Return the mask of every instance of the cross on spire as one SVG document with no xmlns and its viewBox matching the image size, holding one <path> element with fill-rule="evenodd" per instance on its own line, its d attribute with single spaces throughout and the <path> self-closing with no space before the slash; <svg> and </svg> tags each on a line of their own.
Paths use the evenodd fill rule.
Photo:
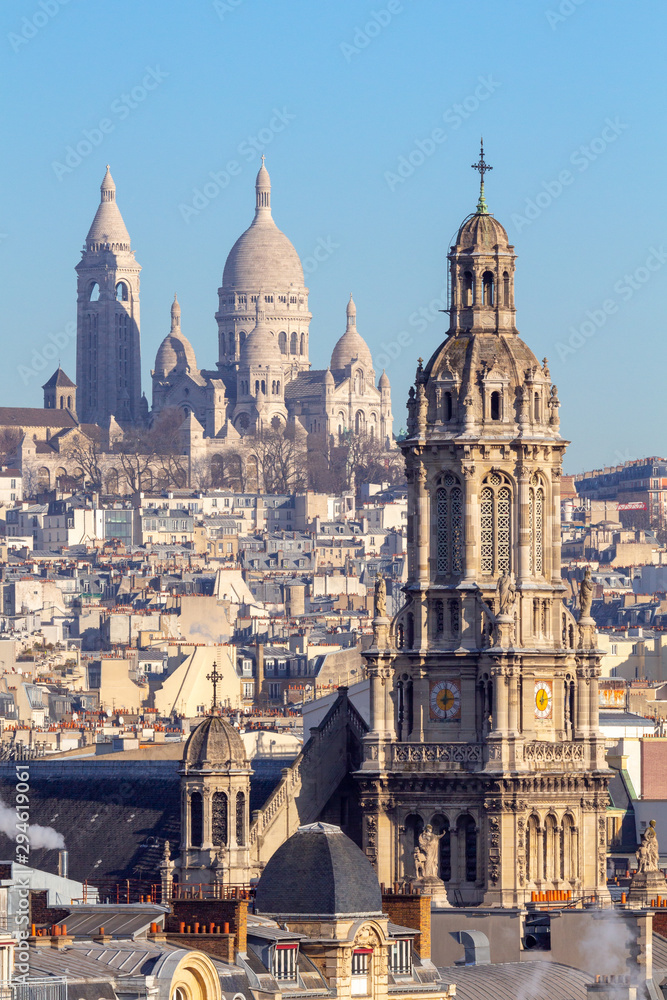
<svg viewBox="0 0 667 1000">
<path fill-rule="evenodd" d="M 485 200 L 484 191 L 484 174 L 494 168 L 485 162 L 484 156 L 483 137 L 481 137 L 480 158 L 478 163 L 471 165 L 472 169 L 478 170 L 480 174 L 480 194 L 477 206 L 477 212 L 480 214 L 488 214 L 488 208 Z"/>
<path fill-rule="evenodd" d="M 217 711 L 217 684 L 222 679 L 222 675 L 217 670 L 217 664 L 214 663 L 213 671 L 206 676 L 206 679 L 212 682 L 213 690 L 212 712 Z"/>
</svg>

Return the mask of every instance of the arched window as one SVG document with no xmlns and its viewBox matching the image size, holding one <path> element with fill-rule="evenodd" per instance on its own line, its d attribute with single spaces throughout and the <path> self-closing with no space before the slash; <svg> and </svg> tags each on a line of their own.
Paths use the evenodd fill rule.
<svg viewBox="0 0 667 1000">
<path fill-rule="evenodd" d="M 537 816 L 531 815 L 528 820 L 526 830 L 526 844 L 527 878 L 528 882 L 535 883 L 540 877 L 539 866 L 540 850 L 539 852 L 540 833 L 539 820 Z"/>
<path fill-rule="evenodd" d="M 510 306 L 510 279 L 509 274 L 506 270 L 503 274 L 503 304 L 506 306 Z"/>
<path fill-rule="evenodd" d="M 363 371 L 357 371 L 355 378 L 355 392 L 360 395 L 364 393 L 364 375 Z"/>
<path fill-rule="evenodd" d="M 465 271 L 463 278 L 463 305 L 470 308 L 474 303 L 474 297 L 475 287 L 474 276 L 471 271 Z"/>
<path fill-rule="evenodd" d="M 71 409 L 72 405 L 72 398 L 73 397 L 69 396 L 67 398 L 67 408 L 70 409 Z"/>
<path fill-rule="evenodd" d="M 98 301 L 100 294 L 100 290 L 99 286 L 97 282 L 93 282 L 89 289 L 89 301 Z"/>
<path fill-rule="evenodd" d="M 293 331 L 290 338 L 290 352 L 293 356 L 297 354 L 297 332 Z"/>
<path fill-rule="evenodd" d="M 572 882 L 578 878 L 579 872 L 577 845 L 577 833 L 574 820 L 571 814 L 567 813 L 563 818 L 562 831 L 562 878 Z"/>
<path fill-rule="evenodd" d="M 491 306 L 495 305 L 494 286 L 494 277 L 492 272 L 487 270 L 482 274 L 482 300 L 484 305 Z"/>
<path fill-rule="evenodd" d="M 477 829 L 473 816 L 465 815 L 459 818 L 457 825 L 458 853 L 459 858 L 462 863 L 460 875 L 467 882 L 477 882 Z"/>
<path fill-rule="evenodd" d="M 492 421 L 499 421 L 501 418 L 501 396 L 499 391 L 494 391 L 491 393 L 490 408 Z"/>
<path fill-rule="evenodd" d="M 463 497 L 460 484 L 453 474 L 447 473 L 442 477 L 441 484 L 436 493 L 436 568 L 438 575 L 457 575 L 462 572 L 463 556 Z"/>
<path fill-rule="evenodd" d="M 541 419 L 541 403 L 540 396 L 539 392 L 534 392 L 534 420 L 538 423 Z"/>
<path fill-rule="evenodd" d="M 129 291 L 128 287 L 126 283 L 121 281 L 116 286 L 116 299 L 119 301 L 129 301 Z"/>
<path fill-rule="evenodd" d="M 304 356 L 305 352 L 305 334 L 303 333 L 301 334 L 300 343 L 300 355 Z"/>
<path fill-rule="evenodd" d="M 64 408 L 64 397 L 61 396 L 60 399 L 60 407 L 61 409 Z"/>
<path fill-rule="evenodd" d="M 235 357 L 236 351 L 236 340 L 234 332 L 229 332 L 228 337 L 228 353 L 231 358 Z"/>
<path fill-rule="evenodd" d="M 407 634 L 406 639 L 408 648 L 412 648 L 414 645 L 414 615 L 411 613 L 407 613 Z"/>
<path fill-rule="evenodd" d="M 256 380 L 255 383 L 255 392 L 256 394 L 259 393 L 260 384 L 259 380 Z"/>
<path fill-rule="evenodd" d="M 238 846 L 245 846 L 245 792 L 239 791 L 236 797 L 236 841 Z"/>
<path fill-rule="evenodd" d="M 364 434 L 366 430 L 366 423 L 364 411 L 358 410 L 355 416 L 355 432 L 358 434 Z"/>
<path fill-rule="evenodd" d="M 544 520 L 545 492 L 539 475 L 533 474 L 529 488 L 529 512 L 530 538 L 530 570 L 533 575 L 544 575 Z"/>
<path fill-rule="evenodd" d="M 218 847 L 227 845 L 228 841 L 228 802 L 227 795 L 223 792 L 214 792 L 212 799 L 212 841 L 214 846 Z"/>
<path fill-rule="evenodd" d="M 281 390 L 281 384 L 279 380 L 276 383 L 276 394 L 280 394 Z"/>
<path fill-rule="evenodd" d="M 246 340 L 246 333 L 242 330 L 239 334 L 239 351 L 243 346 Z"/>
<path fill-rule="evenodd" d="M 191 794 L 190 801 L 190 833 L 191 843 L 193 847 L 201 847 L 203 842 L 203 802 L 201 792 L 196 791 Z"/>
<path fill-rule="evenodd" d="M 544 878 L 550 881 L 554 881 L 559 877 L 560 857 L 556 819 L 551 813 L 546 817 L 544 833 Z"/>
<path fill-rule="evenodd" d="M 261 390 L 264 395 L 266 392 L 266 383 L 264 379 L 262 379 L 261 382 Z"/>
<path fill-rule="evenodd" d="M 504 572 L 511 572 L 511 489 L 505 476 L 494 471 L 486 477 L 480 496 L 481 528 L 481 564 L 482 574 L 497 576 Z"/>
<path fill-rule="evenodd" d="M 453 414 L 453 408 L 452 393 L 448 391 L 444 393 L 443 404 L 443 417 L 444 421 L 451 421 Z"/>
<path fill-rule="evenodd" d="M 286 355 L 287 353 L 287 335 L 285 331 L 281 331 L 278 337 L 278 341 L 281 354 Z"/>
</svg>

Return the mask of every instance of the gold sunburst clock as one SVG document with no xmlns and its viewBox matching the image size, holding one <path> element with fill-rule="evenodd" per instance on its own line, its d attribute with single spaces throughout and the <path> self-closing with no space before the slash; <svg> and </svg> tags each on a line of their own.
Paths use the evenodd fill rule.
<svg viewBox="0 0 667 1000">
<path fill-rule="evenodd" d="M 461 702 L 461 695 L 460 684 L 458 680 L 445 680 L 443 681 L 432 681 L 430 685 L 430 718 L 442 721 L 450 721 L 460 718 Z"/>
<path fill-rule="evenodd" d="M 535 717 L 541 719 L 546 719 L 551 717 L 552 711 L 552 682 L 548 680 L 535 680 Z"/>
</svg>

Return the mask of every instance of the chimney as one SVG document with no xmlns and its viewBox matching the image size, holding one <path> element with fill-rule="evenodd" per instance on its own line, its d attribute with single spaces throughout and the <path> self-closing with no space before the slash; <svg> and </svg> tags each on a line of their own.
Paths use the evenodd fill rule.
<svg viewBox="0 0 667 1000">
<path fill-rule="evenodd" d="M 595 982 L 586 985 L 586 996 L 592 1000 L 637 1000 L 637 987 L 631 986 L 629 976 L 619 975 L 602 976 L 598 975 Z"/>
<path fill-rule="evenodd" d="M 68 878 L 68 850 L 59 850 L 58 855 L 58 875 L 64 878 Z"/>
</svg>

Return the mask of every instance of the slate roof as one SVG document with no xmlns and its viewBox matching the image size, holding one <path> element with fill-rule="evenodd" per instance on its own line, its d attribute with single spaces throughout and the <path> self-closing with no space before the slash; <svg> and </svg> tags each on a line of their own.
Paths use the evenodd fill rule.
<svg viewBox="0 0 667 1000">
<path fill-rule="evenodd" d="M 67 409 L 56 409 L 21 407 L 0 407 L 0 426 L 57 427 L 72 427 L 77 426 L 77 422 Z"/>
<path fill-rule="evenodd" d="M 456 1000 L 504 1000 L 564 1000 L 586 1000 L 586 984 L 592 981 L 592 977 L 582 971 L 557 963 L 536 961 L 529 962 L 438 968 L 444 982 L 456 983 Z"/>
<path fill-rule="evenodd" d="M 256 910 L 264 915 L 327 917 L 338 915 L 379 915 L 382 911 L 382 898 L 377 877 L 370 863 L 359 847 L 336 826 L 323 823 L 315 823 L 300 828 L 271 856 L 256 887 Z"/>
<path fill-rule="evenodd" d="M 42 387 L 43 389 L 55 387 L 55 386 L 76 388 L 76 385 L 59 366 L 52 376 L 49 379 Z"/>
<path fill-rule="evenodd" d="M 285 399 L 298 401 L 307 398 L 321 398 L 326 370 L 310 370 L 300 372 L 295 378 L 285 384 L 284 393 Z M 343 373 L 337 371 L 332 373 L 336 386 L 340 385 L 345 378 Z"/>
</svg>

